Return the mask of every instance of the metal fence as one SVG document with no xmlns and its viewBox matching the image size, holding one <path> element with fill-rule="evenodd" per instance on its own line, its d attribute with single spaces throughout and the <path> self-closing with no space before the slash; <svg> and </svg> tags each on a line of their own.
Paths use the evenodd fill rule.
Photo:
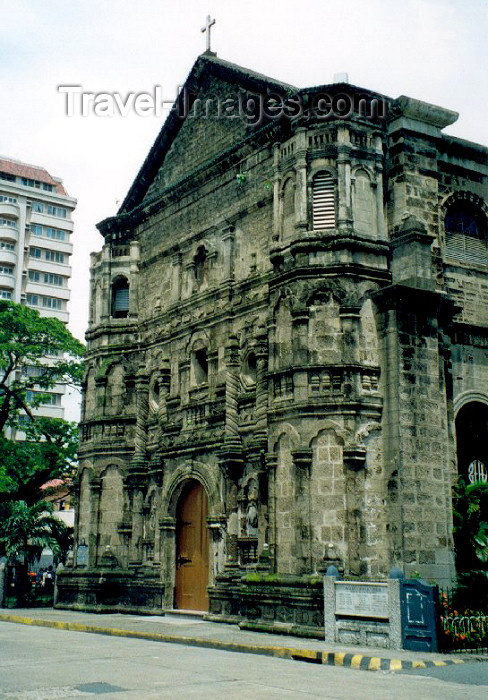
<svg viewBox="0 0 488 700">
<path fill-rule="evenodd" d="M 440 624 L 439 636 L 441 649 L 446 652 L 459 652 L 463 651 L 488 652 L 488 611 L 465 607 L 466 601 L 466 591 L 464 590 L 460 593 L 455 589 L 440 590 L 439 602 L 440 608 L 439 614 Z M 473 599 L 474 607 L 477 600 Z"/>
</svg>

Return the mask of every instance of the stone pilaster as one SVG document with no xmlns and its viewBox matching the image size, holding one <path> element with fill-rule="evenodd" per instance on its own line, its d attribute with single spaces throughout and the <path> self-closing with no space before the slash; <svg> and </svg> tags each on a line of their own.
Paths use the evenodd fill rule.
<svg viewBox="0 0 488 700">
<path fill-rule="evenodd" d="M 280 216 L 281 212 L 280 191 L 280 176 L 279 172 L 280 150 L 280 145 L 275 143 L 273 153 L 273 168 L 274 172 L 273 179 L 273 220 L 272 237 L 273 241 L 278 241 L 280 236 Z"/>
<path fill-rule="evenodd" d="M 130 272 L 129 276 L 130 284 L 129 307 L 129 318 L 136 318 L 139 310 L 139 286 L 138 282 L 139 278 L 139 241 L 130 241 L 130 264 L 129 268 Z"/>
<path fill-rule="evenodd" d="M 265 451 L 267 450 L 267 421 L 268 399 L 268 350 L 266 330 L 262 327 L 259 331 L 255 348 L 256 362 L 256 425 L 253 438 L 253 442 L 256 447 Z"/>
<path fill-rule="evenodd" d="M 265 538 L 265 542 L 268 546 L 269 558 L 269 563 L 271 571 L 276 571 L 276 546 L 277 542 L 276 531 L 276 479 L 277 455 L 274 453 L 267 453 L 265 456 L 265 464 L 267 476 L 268 490 L 268 518 L 269 524 L 267 534 Z"/>
<path fill-rule="evenodd" d="M 92 478 L 90 482 L 90 520 L 88 526 L 88 566 L 92 567 L 96 566 L 98 557 L 98 540 L 100 517 L 100 502 L 102 483 L 100 478 Z"/>
<path fill-rule="evenodd" d="M 304 127 L 299 127 L 296 132 L 295 140 L 296 152 L 296 163 L 295 167 L 296 171 L 295 208 L 296 217 L 295 222 L 295 228 L 301 231 L 308 229 L 308 196 L 307 173 L 307 129 Z"/>
<path fill-rule="evenodd" d="M 172 254 L 171 260 L 172 264 L 171 277 L 171 301 L 173 304 L 177 304 L 181 297 L 181 288 L 182 266 L 182 257 L 181 252 L 178 250 Z"/>
<path fill-rule="evenodd" d="M 337 172 L 337 228 L 344 230 L 350 228 L 352 224 L 351 199 L 351 162 L 350 157 L 351 145 L 349 139 L 349 129 L 345 127 L 338 127 L 337 137 L 338 141 Z"/>
<path fill-rule="evenodd" d="M 296 506 L 295 510 L 296 530 L 297 558 L 301 560 L 302 573 L 308 573 L 313 571 L 313 567 L 311 545 L 311 534 L 312 530 L 311 515 L 311 473 L 313 456 L 312 449 L 303 447 L 291 452 L 295 469 L 296 489 Z"/>
<path fill-rule="evenodd" d="M 142 564 L 142 551 L 143 523 L 144 518 L 143 511 L 143 502 L 144 498 L 142 490 L 134 486 L 132 489 L 132 529 L 129 554 L 129 565 L 135 566 Z"/>
<path fill-rule="evenodd" d="M 234 256 L 235 234 L 235 227 L 232 225 L 228 225 L 223 231 L 222 237 L 223 247 L 223 280 L 232 280 L 234 276 Z"/>
</svg>

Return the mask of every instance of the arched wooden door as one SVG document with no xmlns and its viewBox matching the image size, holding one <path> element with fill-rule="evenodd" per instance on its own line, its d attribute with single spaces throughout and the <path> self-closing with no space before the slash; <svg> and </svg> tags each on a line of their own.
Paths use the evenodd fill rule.
<svg viewBox="0 0 488 700">
<path fill-rule="evenodd" d="M 202 484 L 195 480 L 191 480 L 183 491 L 177 504 L 176 525 L 176 566 L 175 589 L 175 607 L 179 609 L 204 611 L 208 610 L 208 566 L 209 552 L 208 531 L 206 525 L 206 521 L 208 514 L 208 498 Z"/>
</svg>

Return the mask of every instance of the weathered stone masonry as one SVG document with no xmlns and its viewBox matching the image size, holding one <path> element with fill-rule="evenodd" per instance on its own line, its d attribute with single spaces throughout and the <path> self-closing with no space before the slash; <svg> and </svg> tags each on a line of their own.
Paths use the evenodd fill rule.
<svg viewBox="0 0 488 700">
<path fill-rule="evenodd" d="M 454 418 L 467 405 L 483 411 L 488 405 L 488 261 L 486 243 L 487 149 L 441 133 L 457 114 L 405 97 L 394 100 L 345 84 L 301 91 L 204 54 L 197 61 L 186 83 L 187 95 L 201 100 L 185 119 L 170 115 L 117 215 L 98 225 L 106 241 L 101 252 L 92 254 L 91 304 L 78 487 L 77 548 L 87 545 L 87 562 L 75 550 L 74 564 L 59 577 L 59 607 L 159 611 L 172 608 L 186 584 L 179 567 L 187 566 L 185 524 L 179 515 L 193 484 L 209 507 L 200 536 L 205 557 L 192 574 L 208 586 L 208 602 L 191 604 L 191 591 L 182 591 L 192 606 L 207 607 L 213 619 L 234 620 L 256 628 L 282 627 L 316 635 L 322 626 L 320 572 L 333 562 L 350 578 L 384 578 L 393 565 L 445 584 L 454 578 L 451 491 L 458 472 Z M 366 95 L 383 103 L 385 115 L 360 114 L 324 119 L 310 111 L 250 125 L 248 119 L 204 114 L 206 97 L 235 99 L 235 95 L 298 94 L 307 106 L 320 91 Z M 486 465 L 486 454 L 472 457 Z"/>
</svg>

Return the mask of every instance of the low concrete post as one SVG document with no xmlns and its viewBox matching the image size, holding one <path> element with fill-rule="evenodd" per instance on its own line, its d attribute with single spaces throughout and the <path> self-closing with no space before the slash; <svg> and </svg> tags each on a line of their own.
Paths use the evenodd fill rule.
<svg viewBox="0 0 488 700">
<path fill-rule="evenodd" d="M 324 638 L 326 642 L 334 644 L 336 640 L 336 628 L 335 605 L 335 582 L 341 578 L 339 571 L 335 566 L 331 565 L 327 570 L 324 579 Z"/>
<path fill-rule="evenodd" d="M 402 644 L 401 610 L 400 593 L 400 579 L 389 579 L 388 584 L 389 623 L 389 648 L 394 649 L 402 649 Z"/>
<path fill-rule="evenodd" d="M 393 567 L 389 572 L 388 585 L 389 617 L 389 647 L 393 649 L 402 649 L 402 644 L 401 606 L 400 591 L 401 580 L 405 577 L 402 570 L 397 567 Z"/>
</svg>

